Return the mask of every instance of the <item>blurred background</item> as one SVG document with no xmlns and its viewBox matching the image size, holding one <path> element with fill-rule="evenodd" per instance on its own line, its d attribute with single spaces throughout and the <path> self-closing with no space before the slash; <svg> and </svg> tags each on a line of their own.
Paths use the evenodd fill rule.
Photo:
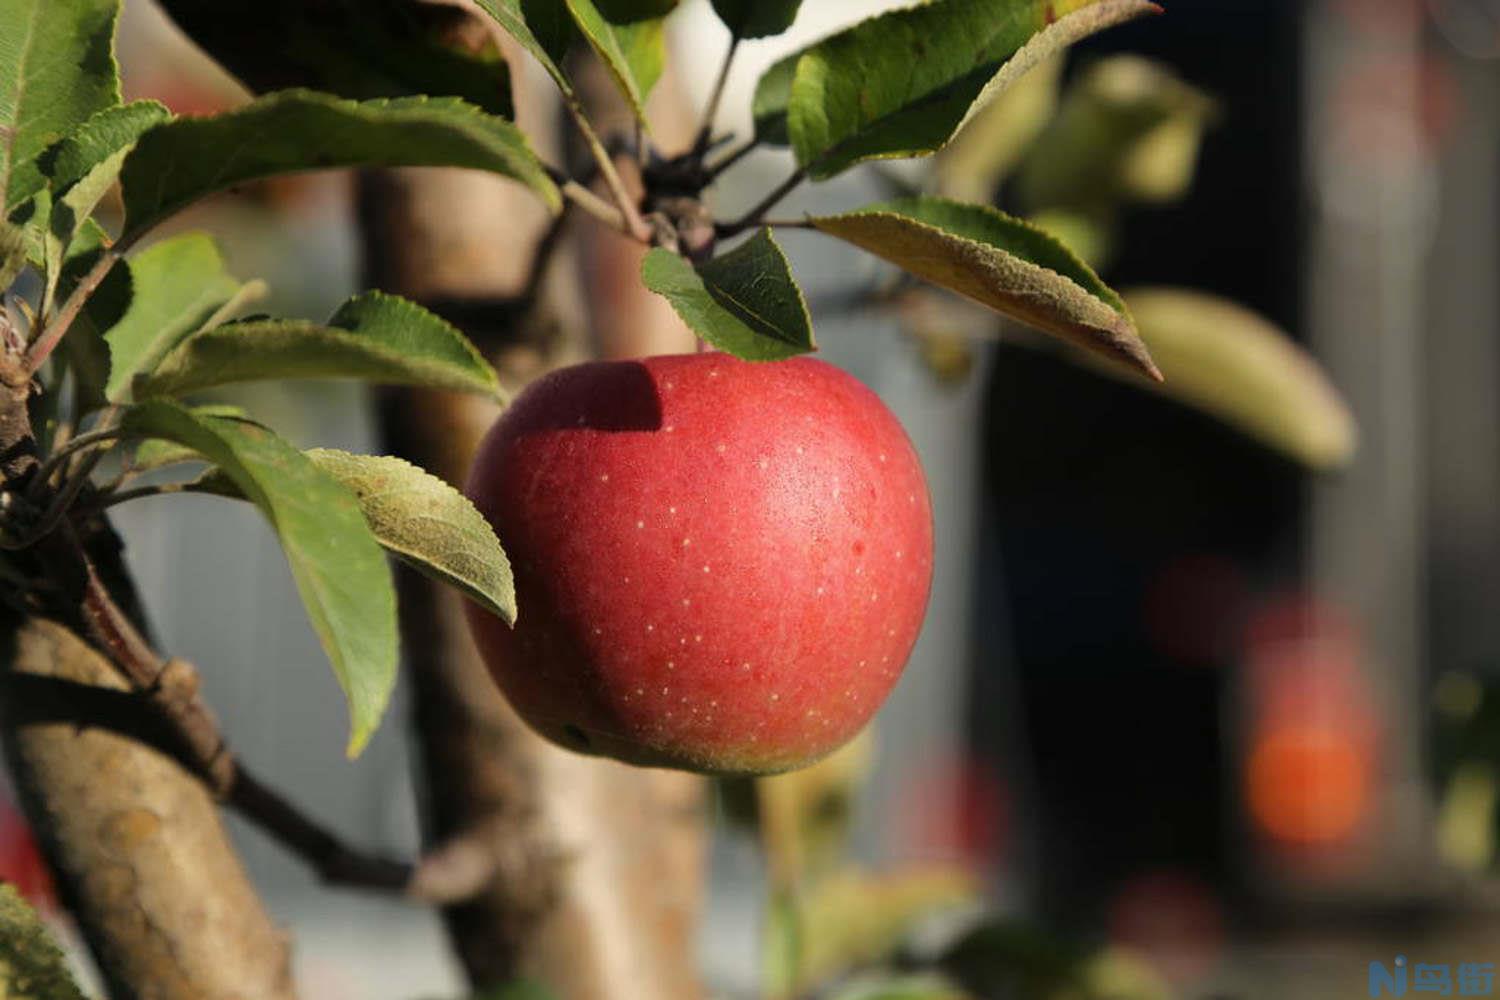
<svg viewBox="0 0 1500 1000">
<path fill-rule="evenodd" d="M 1363 998 L 1369 962 L 1500 963 L 1500 899 L 1490 881 L 1500 774 L 1500 145 L 1500 0 L 1178 0 L 1166 14 L 1111 31 L 1076 48 L 1063 74 L 1063 93 L 1116 53 L 1146 55 L 1213 102 L 1182 141 L 1192 184 L 1111 205 L 1108 223 L 1070 231 L 1108 239 L 1098 257 L 1112 286 L 1175 285 L 1233 299 L 1287 331 L 1321 361 L 1358 422 L 1358 449 L 1343 467 L 1322 472 L 1211 416 L 1092 370 L 986 321 L 849 306 L 887 272 L 845 246 L 793 231 L 783 240 L 812 305 L 823 355 L 872 385 L 905 422 L 929 473 L 937 524 L 936 577 L 927 625 L 900 686 L 878 720 L 874 765 L 855 817 L 855 854 L 872 864 L 954 860 L 982 873 L 990 912 L 1071 944 L 1128 952 L 1157 996 Z M 419 842 L 409 749 L 401 724 L 386 725 L 357 763 L 341 754 L 345 710 L 271 536 L 254 511 L 200 497 L 171 497 L 122 507 L 118 518 L 165 649 L 195 662 L 240 754 L 332 826 L 368 846 L 409 854 Z M 436 919 L 418 909 L 321 889 L 277 847 L 230 817 L 253 875 L 294 935 L 306 994 L 332 999 L 455 995 L 459 988 Z M 267 312 L 325 316 L 359 284 L 349 177 L 316 174 L 252 187 L 198 206 L 186 224 L 218 236 L 233 274 L 268 280 Z M 702 954 L 710 983 L 724 995 L 750 995 L 759 969 L 765 876 L 755 841 L 719 817 Z M 220 110 L 245 98 L 143 0 L 128 0 L 119 45 L 129 97 L 157 97 L 179 112 Z M 303 445 L 375 450 L 368 398 L 351 384 L 248 388 L 236 396 Z M 808 0 L 791 35 L 744 45 L 730 79 L 721 126 L 744 134 L 758 73 L 786 51 L 892 3 Z M 688 0 L 670 24 L 681 92 L 701 104 L 728 39 L 704 0 Z M 919 180 L 899 165 L 800 190 L 783 213 L 855 207 Z M 762 150 L 728 176 L 720 214 L 742 209 L 789 171 L 789 154 Z M 1023 163 L 994 193 L 1011 210 L 1058 208 Z M 9 811 L 0 817 L 0 876 L 25 878 L 24 831 Z"/>
</svg>

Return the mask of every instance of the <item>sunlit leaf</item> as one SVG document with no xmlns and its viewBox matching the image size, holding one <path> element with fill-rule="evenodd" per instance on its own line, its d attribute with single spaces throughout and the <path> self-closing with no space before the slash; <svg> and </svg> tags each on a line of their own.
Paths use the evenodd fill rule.
<svg viewBox="0 0 1500 1000">
<path fill-rule="evenodd" d="M 927 155 L 943 147 L 976 114 L 1033 66 L 1086 36 L 1158 8 L 1147 0 L 937 0 L 865 20 L 774 65 L 759 85 L 755 105 L 758 137 L 774 142 L 781 128 L 772 121 L 779 112 L 786 114 L 785 134 L 801 165 L 815 179 L 830 177 L 863 160 Z"/>
<path fill-rule="evenodd" d="M 1200 292 L 1169 287 L 1132 290 L 1125 296 L 1141 333 L 1167 380 L 1158 388 L 1164 393 L 1216 416 L 1267 445 L 1314 468 L 1325 469 L 1345 464 L 1355 451 L 1357 430 L 1349 408 L 1313 358 L 1268 320 L 1231 301 Z"/>
<path fill-rule="evenodd" d="M 367 292 L 348 300 L 324 325 L 303 320 L 258 317 L 204 328 L 176 342 L 174 349 L 155 360 L 135 385 L 136 396 L 181 395 L 219 385 L 256 380 L 299 378 L 358 378 L 381 383 L 419 385 L 500 396 L 499 380 L 491 367 L 462 333 L 438 316 L 409 301 L 380 292 Z"/>
<path fill-rule="evenodd" d="M 403 98 L 354 102 L 308 91 L 294 90 L 270 94 L 237 109 L 214 116 L 177 119 L 146 132 L 124 163 L 121 179 L 126 218 L 122 241 L 129 242 L 158 222 L 204 196 L 244 182 L 291 172 L 342 167 L 444 166 L 484 170 L 519 180 L 535 190 L 554 210 L 560 207 L 560 193 L 531 149 L 524 135 L 511 123 L 454 98 Z"/>
<path fill-rule="evenodd" d="M 43 188 L 46 183 L 38 161 L 42 152 L 92 115 L 120 102 L 113 42 L 119 0 L 0 0 L 0 215 L 5 215 Z"/>
<path fill-rule="evenodd" d="M 139 101 L 109 108 L 96 114 L 44 154 L 41 161 L 52 191 L 45 207 L 48 216 L 44 255 L 49 281 L 55 283 L 60 273 L 64 257 L 79 230 L 89 219 L 98 203 L 117 179 L 125 158 L 145 131 L 169 119 L 171 115 L 166 107 L 154 101 Z"/>
<path fill-rule="evenodd" d="M 1019 77 L 1011 87 L 977 113 L 938 155 L 934 164 L 939 194 L 961 200 L 990 202 L 998 185 L 1011 171 L 1044 128 L 1056 109 L 1064 57 L 1054 55 Z"/>
<path fill-rule="evenodd" d="M 811 218 L 814 227 L 861 247 L 925 279 L 1144 373 L 1157 373 L 1122 301 L 1068 248 L 1039 229 L 992 208 L 933 198 L 911 198 L 872 205 L 849 214 Z"/>
<path fill-rule="evenodd" d="M 399 458 L 353 454 L 331 449 L 314 449 L 306 453 L 313 463 L 348 487 L 358 500 L 372 532 L 383 548 L 433 579 L 459 589 L 478 604 L 513 625 L 518 614 L 510 564 L 490 524 L 464 495 L 446 482 Z"/>
<path fill-rule="evenodd" d="M 1087 210 L 1096 214 L 1121 202 L 1167 202 L 1183 196 L 1191 183 L 1204 131 L 1212 120 L 1214 105 L 1208 96 L 1182 80 L 1168 67 L 1135 55 L 1116 55 L 1092 64 L 1069 85 L 1057 112 L 1028 153 L 1016 177 L 1016 196 L 1029 213 L 1046 209 Z"/>
<path fill-rule="evenodd" d="M 602 3 L 597 5 L 595 0 L 565 0 L 580 30 L 608 69 L 640 121 L 645 122 L 646 100 L 662 73 L 666 56 L 663 18 L 657 17 L 634 20 L 614 20 L 601 12 Z"/>
</svg>

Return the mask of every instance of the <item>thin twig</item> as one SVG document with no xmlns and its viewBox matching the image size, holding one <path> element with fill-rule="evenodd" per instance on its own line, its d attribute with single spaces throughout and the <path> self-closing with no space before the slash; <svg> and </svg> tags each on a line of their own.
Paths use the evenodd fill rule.
<svg viewBox="0 0 1500 1000">
<path fill-rule="evenodd" d="M 708 150 L 713 123 L 716 118 L 725 90 L 728 77 L 741 40 L 736 36 L 732 40 L 723 60 L 704 112 L 703 120 L 694 144 L 694 153 L 700 156 Z"/>
<path fill-rule="evenodd" d="M 715 227 L 717 235 L 724 237 L 732 236 L 759 224 L 766 213 L 806 179 L 806 169 L 799 167 L 784 181 L 774 189 L 758 204 L 738 219 L 725 223 L 717 223 Z"/>
<path fill-rule="evenodd" d="M 114 249 L 104 249 L 98 259 L 70 294 L 57 314 L 48 322 L 44 320 L 42 329 L 28 349 L 24 359 L 26 373 L 33 375 L 40 369 L 76 319 L 88 299 L 120 258 L 120 253 Z"/>
<path fill-rule="evenodd" d="M 789 228 L 813 230 L 817 228 L 811 219 L 766 219 L 762 221 L 762 225 L 774 228 Z"/>
<path fill-rule="evenodd" d="M 759 146 L 760 142 L 758 138 L 754 137 L 734 151 L 706 168 L 710 183 L 716 179 Z"/>
<path fill-rule="evenodd" d="M 235 810 L 251 820 L 309 864 L 326 884 L 405 893 L 413 875 L 413 864 L 355 851 L 308 817 L 283 797 L 236 763 L 231 785 L 223 799 Z"/>
<path fill-rule="evenodd" d="M 73 437 L 51 453 L 33 476 L 33 483 L 38 491 L 43 489 L 54 472 L 74 455 L 81 451 L 100 444 L 111 443 L 124 436 L 126 432 L 118 426 L 107 426 Z"/>
<path fill-rule="evenodd" d="M 595 131 L 576 95 L 570 95 L 565 98 L 564 104 L 583 137 L 609 190 L 622 219 L 621 231 L 640 242 L 649 243 L 651 239 L 651 229 L 644 221 L 634 201 L 628 193 L 611 157 Z"/>
<path fill-rule="evenodd" d="M 133 500 L 147 497 L 168 495 L 187 492 L 212 492 L 200 489 L 197 480 L 185 480 L 121 489 L 116 488 L 103 490 L 95 502 L 80 505 L 76 513 L 82 515 L 92 515 Z"/>
</svg>

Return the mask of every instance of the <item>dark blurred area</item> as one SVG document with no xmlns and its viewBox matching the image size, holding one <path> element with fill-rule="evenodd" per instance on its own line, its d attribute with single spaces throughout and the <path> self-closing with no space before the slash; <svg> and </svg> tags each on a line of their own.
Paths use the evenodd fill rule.
<svg viewBox="0 0 1500 1000">
<path fill-rule="evenodd" d="M 1042 914 L 1065 923 L 1101 923 L 1113 896 L 1140 870 L 1167 866 L 1236 895 L 1235 764 L 1224 709 L 1245 650 L 1233 640 L 1258 596 L 1296 587 L 1303 571 L 1304 472 L 1208 418 L 1033 350 L 1003 347 L 990 385 L 985 420 L 985 552 L 979 606 L 1005 612 L 979 616 L 988 633 L 976 669 L 971 728 L 976 745 L 1006 761 L 1014 759 L 990 713 L 1003 700 L 992 678 L 1013 662 L 1036 812 L 1031 846 L 1034 896 Z M 1142 20 L 1079 45 L 1074 66 L 1115 51 L 1160 59 L 1219 101 L 1221 122 L 1206 138 L 1195 183 L 1179 204 L 1130 210 L 1123 220 L 1111 280 L 1118 286 L 1163 282 L 1211 290 L 1238 299 L 1295 331 L 1301 297 L 1300 127 L 1301 3 L 1224 0 L 1172 6 L 1171 16 Z"/>
<path fill-rule="evenodd" d="M 1488 723 L 1497 666 L 1497 448 L 1500 311 L 1500 5 L 1485 2 L 1208 0 L 1169 5 L 1169 16 L 1141 21 L 1079 45 L 1072 70 L 1112 51 L 1158 58 L 1220 102 L 1191 191 L 1177 204 L 1131 209 L 1122 219 L 1110 283 L 1185 285 L 1233 297 L 1276 321 L 1323 360 L 1360 420 L 1360 450 L 1349 469 L 1316 476 L 1216 422 L 1023 346 L 1001 346 L 986 399 L 982 536 L 968 740 L 1013 789 L 1020 831 L 1004 869 L 1041 919 L 1103 939 L 1189 952 L 1193 942 L 1171 927 L 1222 927 L 1246 942 L 1341 939 L 1353 968 L 1418 946 L 1469 949 L 1492 918 L 1458 874 L 1491 865 L 1495 817 Z M 1247 995 L 1325 996 L 1293 976 L 1265 975 Z M 1214 962 L 1170 978 L 1199 985 Z M 1349 977 L 1336 995 L 1365 995 L 1363 978 Z"/>
</svg>

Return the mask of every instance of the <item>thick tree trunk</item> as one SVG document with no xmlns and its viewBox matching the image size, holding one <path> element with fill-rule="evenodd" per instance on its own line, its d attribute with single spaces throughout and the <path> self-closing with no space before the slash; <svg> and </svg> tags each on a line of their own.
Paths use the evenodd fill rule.
<svg viewBox="0 0 1500 1000">
<path fill-rule="evenodd" d="M 546 983 L 567 1000 L 683 1000 L 700 995 L 695 956 L 704 846 L 703 784 L 692 776 L 633 768 L 560 750 L 531 732 L 502 699 L 471 644 L 458 596 L 408 572 L 401 582 L 402 624 L 413 691 L 430 843 L 478 829 L 495 842 L 503 861 L 499 874 L 479 897 L 444 914 L 457 952 L 476 987 L 527 975 Z M 472 174 L 426 171 L 381 173 L 363 179 L 359 214 L 366 233 L 368 283 L 428 302 L 513 298 L 526 283 L 533 249 L 547 226 L 532 196 L 517 186 Z M 692 343 L 674 325 L 660 326 L 655 304 L 642 296 L 611 297 L 609 289 L 637 286 L 638 251 L 607 243 L 619 238 L 579 223 L 581 247 L 563 246 L 543 306 L 527 316 L 492 309 L 483 328 L 468 331 L 495 359 L 512 385 L 580 354 L 577 335 L 586 315 L 608 315 L 613 329 L 636 331 L 630 350 L 673 349 Z M 387 449 L 461 485 L 470 457 L 497 412 L 490 403 L 438 392 L 399 391 L 383 397 L 380 422 Z M 570 271 L 579 259 L 588 275 L 582 290 Z M 659 328 L 668 338 L 639 338 L 640 329 Z"/>
<path fill-rule="evenodd" d="M 268 917 L 223 828 L 215 804 L 201 781 L 166 753 L 149 745 L 154 735 L 144 700 L 129 694 L 117 670 L 70 629 L 54 621 L 35 617 L 11 624 L 5 638 L 4 730 L 11 769 L 68 907 L 79 923 L 116 1000 L 289 1000 L 294 996 L 287 940 Z"/>
</svg>

